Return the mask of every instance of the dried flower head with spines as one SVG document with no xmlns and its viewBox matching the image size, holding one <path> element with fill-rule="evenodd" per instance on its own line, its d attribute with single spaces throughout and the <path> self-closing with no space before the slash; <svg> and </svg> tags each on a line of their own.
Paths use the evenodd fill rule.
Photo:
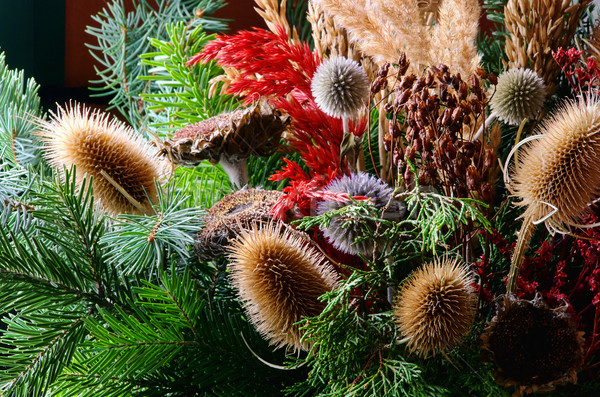
<svg viewBox="0 0 600 397">
<path fill-rule="evenodd" d="M 248 230 L 243 230 L 239 236 L 229 247 L 231 278 L 250 320 L 261 334 L 274 345 L 295 350 L 308 350 L 310 346 L 307 341 L 301 341 L 303 334 L 298 323 L 304 316 L 315 316 L 321 313 L 326 304 L 317 298 L 337 287 L 336 274 L 323 255 L 309 245 L 308 237 L 304 234 L 274 223 L 260 225 L 255 223 Z"/>
<path fill-rule="evenodd" d="M 167 153 L 175 163 L 187 166 L 196 166 L 206 159 L 213 164 L 220 163 L 228 174 L 233 183 L 239 187 L 244 186 L 247 182 L 246 160 L 250 155 L 263 156 L 269 156 L 279 147 L 281 138 L 290 121 L 289 116 L 283 116 L 280 111 L 270 105 L 265 101 L 260 101 L 248 108 L 236 110 L 230 113 L 225 113 L 187 126 L 177 131 L 171 139 L 165 141 L 163 152 Z"/>
<path fill-rule="evenodd" d="M 277 191 L 268 191 L 260 189 L 243 189 L 224 196 L 221 200 L 213 205 L 206 213 L 204 226 L 202 230 L 197 236 L 194 247 L 196 253 L 201 260 L 210 260 L 224 255 L 225 251 L 231 240 L 239 234 L 242 228 L 250 226 L 252 222 L 268 222 L 273 219 L 272 208 L 284 193 Z"/>
<path fill-rule="evenodd" d="M 477 299 L 472 287 L 474 280 L 466 265 L 462 264 L 457 260 L 452 260 L 445 258 L 434 261 L 413 272 L 401 287 L 394 310 L 396 321 L 409 350 L 425 357 L 441 353 L 455 345 L 470 331 L 476 311 Z"/>
<path fill-rule="evenodd" d="M 544 81 L 533 71 L 529 69 L 517 68 L 519 69 L 511 69 L 500 74 L 494 95 L 490 98 L 490 105 L 492 110 L 500 119 L 508 124 L 517 126 L 521 124 L 524 119 L 532 119 L 537 116 L 543 105 L 546 95 L 546 89 Z"/>
<path fill-rule="evenodd" d="M 91 110 L 80 105 L 72 105 L 66 108 L 58 107 L 57 112 L 51 114 L 50 120 L 39 120 L 40 129 L 37 133 L 44 143 L 43 152 L 50 165 L 60 173 L 66 168 L 76 166 L 77 183 L 80 184 L 85 174 L 93 177 L 92 185 L 94 196 L 99 199 L 103 209 L 114 215 L 125 213 L 141 213 L 151 211 L 152 204 L 157 203 L 158 194 L 155 181 L 163 179 L 167 174 L 169 169 L 168 162 L 151 146 L 130 128 L 117 120 L 110 120 L 108 114 Z M 130 198 L 126 197 L 119 189 L 123 190 Z"/>
<path fill-rule="evenodd" d="M 495 376 L 497 383 L 506 387 L 515 386 L 516 390 L 513 396 L 521 396 L 525 394 L 552 390 L 558 385 L 577 381 L 577 372 L 583 363 L 583 332 L 577 330 L 567 310 L 566 304 L 556 309 L 550 309 L 538 295 L 533 301 L 518 299 L 512 295 L 506 297 L 503 306 L 499 307 L 497 315 L 490 321 L 482 337 L 484 353 L 482 358 L 495 364 Z"/>
<path fill-rule="evenodd" d="M 369 93 L 369 81 L 366 72 L 356 61 L 340 56 L 335 56 L 322 62 L 313 76 L 311 86 L 312 92 L 316 102 L 320 109 L 328 115 L 333 117 L 340 118 L 346 117 L 351 118 L 357 115 L 365 106 L 368 101 Z"/>
</svg>

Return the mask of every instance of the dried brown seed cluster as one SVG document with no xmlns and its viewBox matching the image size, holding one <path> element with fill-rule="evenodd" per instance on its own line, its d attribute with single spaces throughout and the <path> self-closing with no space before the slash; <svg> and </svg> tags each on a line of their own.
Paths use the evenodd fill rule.
<svg viewBox="0 0 600 397">
<path fill-rule="evenodd" d="M 337 284 L 336 274 L 323 255 L 308 245 L 308 238 L 302 233 L 285 228 L 281 225 L 271 223 L 264 225 L 255 224 L 247 230 L 243 230 L 237 240 L 233 242 L 229 250 L 231 262 L 230 266 L 232 281 L 251 321 L 265 338 L 278 347 L 286 347 L 295 350 L 306 350 L 310 347 L 308 341 L 301 341 L 303 334 L 298 323 L 305 316 L 315 316 L 321 313 L 327 303 L 318 299 L 321 295 L 334 289 Z"/>
<path fill-rule="evenodd" d="M 224 255 L 231 239 L 238 235 L 243 227 L 247 227 L 253 222 L 270 222 L 273 218 L 271 211 L 273 206 L 284 193 L 277 191 L 267 191 L 259 189 L 244 189 L 227 195 L 209 209 L 206 214 L 204 228 L 198 235 L 194 247 L 196 253 L 201 260 L 210 260 Z"/>
<path fill-rule="evenodd" d="M 484 79 L 495 85 L 496 77 L 481 70 L 465 81 L 459 74 L 452 74 L 446 65 L 440 65 L 429 68 L 424 75 L 406 74 L 409 64 L 405 56 L 401 56 L 395 68 L 394 83 L 387 83 L 389 66 L 384 64 L 372 86 L 372 92 L 384 88 L 388 85 L 393 87 L 394 99 L 387 105 L 385 110 L 393 115 L 390 130 L 383 139 L 385 149 L 391 152 L 393 161 L 404 178 L 404 182 L 407 188 L 414 186 L 414 177 L 409 162 L 417 167 L 419 184 L 439 186 L 447 196 L 463 197 L 475 196 L 490 203 L 493 197 L 492 179 L 496 161 L 495 147 L 470 140 L 483 117 L 487 100 L 484 90 Z"/>
<path fill-rule="evenodd" d="M 444 259 L 426 265 L 412 273 L 402 287 L 395 308 L 395 315 L 398 326 L 410 350 L 422 356 L 430 356 L 441 352 L 454 345 L 470 331 L 475 316 L 477 300 L 472 288 L 473 278 L 466 266 L 456 261 Z"/>
<path fill-rule="evenodd" d="M 279 145 L 282 134 L 289 124 L 289 116 L 281 116 L 281 113 L 266 102 L 260 102 L 250 107 L 219 115 L 187 126 L 176 132 L 172 138 L 164 142 L 164 151 L 170 155 L 175 163 L 194 167 L 206 159 L 215 164 L 226 158 L 230 160 L 247 159 L 250 155 L 269 156 Z"/>
<path fill-rule="evenodd" d="M 566 310 L 566 305 L 556 309 L 550 309 L 539 296 L 532 301 L 518 299 L 509 295 L 504 302 L 504 306 L 499 308 L 498 313 L 488 325 L 482 337 L 485 360 L 493 362 L 496 367 L 495 376 L 498 383 L 507 387 L 516 386 L 515 397 L 530 393 L 553 390 L 558 385 L 577 381 L 577 372 L 583 363 L 583 332 L 578 331 Z"/>
</svg>

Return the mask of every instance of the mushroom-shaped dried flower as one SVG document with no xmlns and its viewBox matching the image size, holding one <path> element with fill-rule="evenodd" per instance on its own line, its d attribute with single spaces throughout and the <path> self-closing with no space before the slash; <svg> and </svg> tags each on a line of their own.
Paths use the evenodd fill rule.
<svg viewBox="0 0 600 397">
<path fill-rule="evenodd" d="M 474 280 L 466 265 L 445 258 L 426 265 L 412 273 L 403 284 L 394 309 L 396 321 L 403 337 L 402 341 L 407 343 L 409 350 L 425 357 L 441 353 L 454 345 L 470 331 L 476 311 L 477 298 L 471 286 Z"/>
<path fill-rule="evenodd" d="M 505 297 L 504 306 L 499 307 L 497 315 L 491 320 L 482 336 L 484 353 L 483 358 L 496 364 L 495 375 L 497 383 L 507 387 L 516 386 L 515 396 L 520 396 L 524 394 L 552 390 L 558 385 L 577 381 L 577 373 L 583 362 L 583 332 L 578 331 L 568 313 L 566 305 L 551 310 L 538 295 L 533 301 L 516 299 L 513 295 Z"/>
<path fill-rule="evenodd" d="M 272 208 L 284 193 L 277 191 L 267 191 L 259 189 L 243 189 L 227 195 L 211 207 L 207 212 L 203 229 L 198 235 L 194 246 L 196 253 L 201 260 L 210 260 L 224 255 L 229 242 L 238 235 L 243 227 L 248 227 L 253 222 L 268 222 L 273 219 Z"/>
<path fill-rule="evenodd" d="M 40 129 L 37 133 L 44 143 L 43 152 L 50 165 L 56 168 L 60 174 L 64 168 L 76 166 L 77 182 L 80 184 L 85 174 L 94 177 L 92 186 L 95 197 L 99 199 L 102 207 L 111 214 L 130 213 L 141 213 L 151 210 L 151 205 L 157 201 L 157 191 L 154 179 L 162 179 L 168 171 L 168 163 L 160 157 L 158 152 L 130 128 L 116 120 L 109 120 L 109 115 L 77 105 L 66 108 L 58 107 L 57 113 L 51 113 L 50 120 L 39 120 Z"/>
<path fill-rule="evenodd" d="M 527 147 L 514 168 L 512 183 L 507 183 L 515 196 L 522 200 L 516 205 L 527 207 L 523 216 L 523 224 L 513 256 L 511 272 L 509 276 L 509 294 L 514 292 L 522 256 L 528 245 L 529 239 L 536 223 L 545 221 L 552 228 L 567 228 L 571 225 L 578 224 L 589 209 L 589 204 L 600 195 L 600 100 L 596 97 L 588 97 L 567 103 L 550 119 L 543 124 L 539 135 L 529 139 L 537 139 Z"/>
<path fill-rule="evenodd" d="M 496 91 L 490 101 L 491 109 L 500 119 L 508 124 L 515 125 L 520 125 L 524 119 L 531 119 L 535 117 L 542 108 L 546 94 L 546 87 L 544 81 L 535 72 L 530 69 L 519 68 L 507 70 L 498 77 L 498 83 L 496 87 Z"/>
<path fill-rule="evenodd" d="M 219 163 L 227 173 L 233 184 L 239 187 L 246 185 L 248 181 L 246 163 L 247 158 L 251 155 L 262 156 L 270 156 L 279 146 L 281 138 L 290 121 L 289 116 L 282 116 L 279 110 L 275 109 L 265 101 L 261 101 L 245 109 L 239 109 L 229 113 L 225 113 L 187 126 L 176 132 L 172 138 L 164 142 L 164 151 L 169 154 L 175 163 L 187 166 L 195 166 L 208 159 L 213 165 Z"/>
<path fill-rule="evenodd" d="M 381 223 L 358 217 L 354 218 L 335 216 L 327 228 L 323 230 L 323 234 L 334 247 L 342 252 L 354 255 L 362 254 L 370 257 L 374 251 L 379 251 L 384 245 L 384 240 L 381 236 L 385 229 Z M 359 196 L 368 197 L 376 209 L 380 210 L 389 205 L 382 217 L 387 218 L 398 218 L 403 216 L 406 210 L 400 203 L 392 202 L 393 189 L 382 180 L 370 174 L 362 172 L 356 174 L 346 175 L 329 183 L 324 190 L 325 196 L 328 192 L 335 193 L 346 193 L 351 197 Z M 332 200 L 325 200 L 317 204 L 317 214 L 321 215 L 330 211 L 338 210 L 352 203 L 350 200 L 343 202 Z M 373 217 L 378 214 L 368 214 Z"/>
<path fill-rule="evenodd" d="M 229 250 L 231 262 L 230 266 L 232 282 L 236 288 L 250 320 L 258 330 L 270 343 L 279 347 L 286 347 L 296 350 L 309 348 L 309 343 L 301 340 L 303 334 L 298 323 L 305 316 L 320 315 L 326 304 L 318 299 L 321 295 L 334 289 L 337 284 L 335 273 L 322 254 L 308 245 L 308 238 L 301 233 L 271 223 L 264 225 L 255 224 L 248 230 L 242 231 L 238 239 L 233 242 Z"/>
<path fill-rule="evenodd" d="M 325 60 L 317 69 L 312 79 L 311 85 L 311 89 L 316 102 L 320 109 L 328 115 L 337 118 L 352 118 L 361 110 L 368 98 L 370 90 L 368 78 L 364 69 L 355 61 L 344 57 L 337 56 Z"/>
</svg>

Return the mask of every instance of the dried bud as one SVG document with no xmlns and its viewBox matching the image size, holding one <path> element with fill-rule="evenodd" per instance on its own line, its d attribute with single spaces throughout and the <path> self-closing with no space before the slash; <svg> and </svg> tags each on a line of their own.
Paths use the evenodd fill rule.
<svg viewBox="0 0 600 397">
<path fill-rule="evenodd" d="M 412 91 L 410 89 L 403 91 L 397 95 L 394 101 L 394 106 L 399 107 L 404 105 L 410 97 L 412 95 Z"/>
<path fill-rule="evenodd" d="M 398 88 L 399 90 L 408 89 L 413 84 L 416 79 L 416 76 L 414 75 L 406 75 L 405 77 L 404 75 L 400 81 Z"/>
<path fill-rule="evenodd" d="M 387 77 L 390 65 L 390 63 L 384 63 L 379 69 L 377 73 L 378 76 L 384 78 L 386 78 Z"/>
<path fill-rule="evenodd" d="M 476 168 L 474 165 L 470 165 L 467 169 L 466 176 L 466 180 L 468 189 L 471 190 L 475 190 L 479 182 L 480 177 L 479 176 Z"/>
</svg>

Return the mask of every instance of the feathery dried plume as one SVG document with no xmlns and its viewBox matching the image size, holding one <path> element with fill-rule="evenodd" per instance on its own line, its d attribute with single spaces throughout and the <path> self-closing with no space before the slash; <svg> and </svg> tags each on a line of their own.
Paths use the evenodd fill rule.
<svg viewBox="0 0 600 397">
<path fill-rule="evenodd" d="M 222 256 L 231 239 L 238 235 L 241 229 L 248 226 L 253 222 L 268 222 L 273 219 L 272 208 L 284 193 L 277 191 L 267 191 L 259 189 L 243 189 L 227 195 L 211 207 L 207 212 L 203 229 L 198 235 L 194 247 L 196 253 L 201 260 L 210 260 Z"/>
<path fill-rule="evenodd" d="M 326 60 L 319 66 L 312 79 L 311 87 L 313 95 L 317 104 L 322 111 L 330 116 L 338 118 L 354 118 L 364 107 L 369 95 L 369 81 L 366 72 L 356 61 L 343 57 L 334 57 Z"/>
<path fill-rule="evenodd" d="M 98 111 L 93 111 L 78 104 L 67 108 L 58 107 L 56 114 L 52 112 L 50 120 L 40 120 L 39 124 L 41 128 L 37 133 L 44 143 L 43 152 L 50 165 L 62 174 L 64 167 L 76 166 L 77 183 L 80 184 L 85 174 L 93 177 L 92 185 L 94 196 L 99 199 L 104 210 L 114 215 L 125 213 L 141 213 L 151 211 L 152 204 L 157 202 L 157 191 L 154 179 L 161 180 L 168 172 L 168 164 L 164 158 L 159 157 L 159 153 L 129 127 L 115 119 L 109 121 L 109 114 Z"/>
<path fill-rule="evenodd" d="M 577 224 L 588 210 L 590 204 L 600 192 L 600 99 L 592 96 L 565 103 L 552 118 L 544 122 L 536 141 L 530 144 L 513 170 L 512 185 L 513 194 L 522 200 L 516 205 L 527 207 L 523 216 L 523 225 L 514 251 L 509 279 L 509 294 L 514 292 L 522 258 L 535 224 L 545 221 L 549 227 L 564 229 Z"/>
<path fill-rule="evenodd" d="M 480 60 L 475 44 L 479 30 L 479 19 L 481 11 L 479 0 L 443 0 L 438 10 L 437 21 L 431 30 L 431 36 L 430 59 L 438 63 L 442 63 L 450 66 L 454 73 L 459 73 L 464 77 L 472 75 L 478 67 Z"/>
<path fill-rule="evenodd" d="M 511 69 L 500 74 L 495 92 L 490 101 L 490 105 L 492 110 L 500 119 L 508 124 L 517 126 L 521 124 L 524 119 L 531 119 L 535 117 L 542 108 L 546 95 L 546 87 L 544 81 L 535 72 L 530 69 L 517 68 L 519 69 Z"/>
<path fill-rule="evenodd" d="M 274 345 L 281 347 L 285 346 L 294 350 L 309 350 L 310 344 L 306 341 L 301 341 L 303 334 L 298 323 L 304 316 L 315 316 L 321 313 L 326 304 L 318 299 L 321 295 L 334 289 L 337 285 L 336 274 L 323 255 L 308 245 L 308 238 L 302 233 L 272 223 L 265 225 L 255 224 L 247 230 L 243 230 L 238 238 L 232 244 L 229 249 L 231 261 L 230 265 L 232 282 L 236 289 L 250 320 L 261 334 Z"/>
<path fill-rule="evenodd" d="M 453 346 L 469 332 L 473 323 L 476 311 L 477 299 L 471 286 L 474 280 L 472 275 L 464 264 L 445 258 L 428 264 L 413 272 L 403 284 L 395 305 L 394 312 L 397 324 L 410 351 L 425 357 L 441 353 Z"/>
<path fill-rule="evenodd" d="M 484 353 L 482 358 L 496 364 L 495 377 L 497 383 L 506 387 L 516 386 L 514 397 L 537 392 L 551 391 L 558 385 L 577 382 L 577 372 L 583 363 L 583 332 L 577 330 L 567 310 L 567 304 L 556 309 L 550 309 L 538 295 L 533 301 L 518 299 L 511 295 L 505 298 L 503 307 L 499 307 L 497 314 L 488 325 L 482 337 Z"/>
<path fill-rule="evenodd" d="M 372 256 L 374 250 L 379 251 L 384 245 L 384 238 L 373 238 L 372 235 L 384 233 L 383 227 L 376 222 L 335 217 L 327 228 L 323 230 L 323 234 L 334 247 L 342 252 L 354 255 L 361 254 L 368 257 Z M 324 194 L 333 193 L 347 193 L 350 197 L 358 196 L 369 197 L 374 206 L 378 209 L 383 209 L 392 199 L 393 189 L 380 179 L 366 173 L 360 173 L 344 176 L 329 183 L 324 190 Z M 330 211 L 341 209 L 352 202 L 335 200 L 325 200 L 318 203 L 317 214 L 321 215 Z M 390 206 L 386 212 L 392 214 L 401 218 L 406 210 L 397 203 Z M 356 240 L 362 237 L 361 241 Z"/>
<path fill-rule="evenodd" d="M 508 0 L 505 9 L 505 25 L 509 34 L 505 43 L 505 51 L 509 60 L 507 68 L 531 68 L 544 80 L 547 86 L 547 96 L 553 95 L 557 87 L 557 79 L 561 71 L 559 66 L 552 57 L 552 51 L 560 47 L 568 47 L 576 31 L 580 18 L 592 0 L 581 0 L 575 4 L 569 0 L 541 0 L 533 2 L 529 0 Z"/>
</svg>

